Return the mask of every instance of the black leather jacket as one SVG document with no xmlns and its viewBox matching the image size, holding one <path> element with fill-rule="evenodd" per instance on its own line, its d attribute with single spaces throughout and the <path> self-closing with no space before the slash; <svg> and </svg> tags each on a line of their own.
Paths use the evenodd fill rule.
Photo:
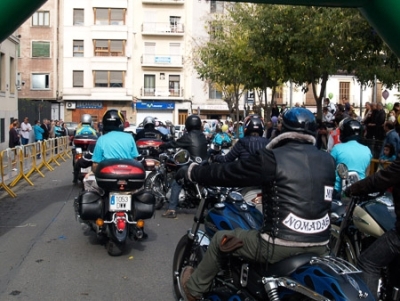
<svg viewBox="0 0 400 301">
<path fill-rule="evenodd" d="M 400 233 L 400 157 L 396 157 L 398 158 L 386 168 L 351 185 L 350 190 L 353 195 L 365 195 L 369 193 L 376 192 L 384 191 L 391 187 L 394 187 L 392 192 L 395 209 L 396 217 L 396 229 L 397 233 Z"/>
<path fill-rule="evenodd" d="M 261 232 L 269 236 L 273 241 L 277 238 L 289 245 L 293 242 L 316 245 L 328 242 L 330 234 L 330 220 L 329 215 L 335 178 L 335 163 L 330 154 L 319 150 L 315 147 L 315 140 L 314 136 L 291 132 L 286 132 L 271 141 L 266 148 L 258 151 L 256 155 L 252 155 L 246 160 L 239 160 L 221 165 L 216 163 L 210 166 L 193 167 L 190 176 L 191 180 L 206 185 L 247 187 L 257 185 L 262 186 L 264 224 Z"/>
<path fill-rule="evenodd" d="M 208 143 L 202 131 L 198 130 L 191 130 L 185 134 L 175 141 L 170 141 L 162 146 L 165 148 L 182 148 L 188 150 L 193 160 L 195 156 L 196 157 L 200 157 L 204 160 L 208 158 L 207 149 L 207 145 Z"/>
</svg>

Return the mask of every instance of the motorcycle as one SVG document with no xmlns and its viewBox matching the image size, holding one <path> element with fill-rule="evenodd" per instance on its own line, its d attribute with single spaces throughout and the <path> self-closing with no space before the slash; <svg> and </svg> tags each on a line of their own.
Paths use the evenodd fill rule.
<svg viewBox="0 0 400 301">
<path fill-rule="evenodd" d="M 159 139 L 147 138 L 143 138 L 136 141 L 136 145 L 139 153 L 139 160 L 143 165 L 146 172 L 146 179 L 149 174 L 156 170 L 156 169 L 160 164 L 158 157 L 161 152 L 159 147 L 165 142 Z"/>
<path fill-rule="evenodd" d="M 145 171 L 141 163 L 133 160 L 108 159 L 99 163 L 94 175 L 86 177 L 84 182 L 86 190 L 82 192 L 75 200 L 74 205 L 77 218 L 80 222 L 87 225 L 96 233 L 98 238 L 106 240 L 106 249 L 110 256 L 117 256 L 123 253 L 126 243 L 128 237 L 133 240 L 140 240 L 143 236 L 144 220 L 152 217 L 154 213 L 154 208 L 155 200 L 153 194 L 149 191 L 142 189 L 145 179 Z"/>
<path fill-rule="evenodd" d="M 268 300 L 272 301 L 287 300 L 316 300 L 325 301 L 332 300 L 340 301 L 361 299 L 366 300 L 374 300 L 367 287 L 358 275 L 361 271 L 349 263 L 342 259 L 330 256 L 320 257 L 310 253 L 305 253 L 288 258 L 277 263 L 268 265 L 268 270 L 258 263 L 248 261 L 242 258 L 231 256 L 223 264 L 221 272 L 214 278 L 212 289 L 204 295 L 204 300 Z M 197 197 L 201 200 L 195 215 L 192 227 L 180 240 L 175 250 L 173 262 L 173 284 L 176 300 L 183 300 L 184 293 L 181 281 L 181 274 L 186 266 L 196 267 L 201 261 L 211 240 L 213 233 L 219 230 L 231 230 L 237 227 L 245 229 L 260 229 L 263 219 L 262 215 L 252 203 L 246 203 L 242 198 L 238 199 L 234 197 L 227 199 L 224 203 L 216 202 L 213 209 L 207 210 L 213 199 L 202 194 L 198 184 L 194 184 L 197 189 Z M 201 223 L 204 223 L 205 231 L 200 230 Z M 178 164 L 186 164 L 184 161 Z"/>
<path fill-rule="evenodd" d="M 74 137 L 73 142 L 73 146 L 72 150 L 73 158 L 72 163 L 74 168 L 78 160 L 82 158 L 85 154 L 89 152 L 89 148 L 92 144 L 93 147 L 96 143 L 98 138 L 94 135 L 78 135 Z M 91 166 L 84 168 L 80 168 L 80 170 L 78 176 L 78 180 L 82 182 L 85 176 L 90 172 L 91 172 Z"/>
<path fill-rule="evenodd" d="M 389 193 L 375 193 L 364 196 L 352 196 L 350 200 L 338 201 L 333 201 L 331 235 L 330 243 L 332 251 L 332 255 L 340 257 L 356 265 L 361 252 L 369 247 L 375 240 L 386 232 L 394 228 L 396 220 L 393 201 Z M 338 173 L 342 180 L 343 192 L 347 187 L 360 180 L 358 174 L 353 171 L 348 171 L 347 167 L 343 164 L 339 164 L 337 168 Z M 378 290 L 382 300 L 398 300 L 399 296 L 387 299 L 387 295 L 392 294 L 387 289 L 387 271 L 383 270 L 379 289 Z M 397 288 L 394 287 L 395 295 L 399 295 Z"/>
</svg>

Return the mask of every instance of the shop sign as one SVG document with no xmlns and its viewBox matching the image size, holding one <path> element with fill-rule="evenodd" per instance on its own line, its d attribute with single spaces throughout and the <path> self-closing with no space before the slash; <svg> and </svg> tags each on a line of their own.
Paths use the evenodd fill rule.
<svg viewBox="0 0 400 301">
<path fill-rule="evenodd" d="M 173 110 L 175 107 L 175 103 L 173 102 L 137 102 L 136 105 L 136 109 L 139 110 Z"/>
<path fill-rule="evenodd" d="M 87 101 L 79 102 L 79 100 L 76 104 L 76 108 L 81 109 L 102 109 L 103 107 L 103 105 L 101 101 Z"/>
</svg>

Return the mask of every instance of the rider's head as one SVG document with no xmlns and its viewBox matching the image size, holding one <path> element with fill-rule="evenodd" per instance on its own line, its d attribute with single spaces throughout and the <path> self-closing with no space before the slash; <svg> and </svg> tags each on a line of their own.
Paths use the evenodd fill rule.
<svg viewBox="0 0 400 301">
<path fill-rule="evenodd" d="M 253 135 L 257 135 L 262 136 L 264 131 L 264 123 L 260 116 L 256 115 L 251 115 L 247 117 L 246 117 L 244 121 L 244 135 L 246 136 Z"/>
<path fill-rule="evenodd" d="M 188 132 L 194 130 L 201 130 L 202 123 L 200 117 L 197 115 L 192 115 L 188 116 L 185 122 L 185 127 Z"/>
<path fill-rule="evenodd" d="M 144 118 L 143 123 L 143 128 L 146 129 L 154 129 L 155 127 L 156 122 L 154 118 L 150 116 L 148 116 Z"/>
<path fill-rule="evenodd" d="M 92 126 L 92 118 L 90 114 L 83 114 L 81 117 L 81 123 L 82 125 L 86 124 Z"/>
<path fill-rule="evenodd" d="M 340 134 L 340 138 L 341 142 L 346 142 L 352 140 L 358 140 L 361 136 L 362 127 L 360 122 L 352 118 L 348 117 L 344 119 L 339 123 Z"/>
<path fill-rule="evenodd" d="M 121 111 L 114 109 L 110 109 L 112 110 L 109 110 L 104 114 L 102 119 L 103 127 L 104 132 L 117 131 L 123 131 L 124 128 L 125 118 Z"/>
<path fill-rule="evenodd" d="M 299 107 L 295 107 L 290 109 L 283 115 L 282 122 L 282 132 L 298 132 L 308 134 L 315 136 L 317 129 L 317 123 L 315 117 L 313 113 L 307 109 Z"/>
</svg>

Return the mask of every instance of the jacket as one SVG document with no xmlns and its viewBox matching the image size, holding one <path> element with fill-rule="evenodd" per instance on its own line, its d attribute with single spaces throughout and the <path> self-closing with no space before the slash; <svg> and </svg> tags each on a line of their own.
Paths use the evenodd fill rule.
<svg viewBox="0 0 400 301">
<path fill-rule="evenodd" d="M 163 148 L 182 148 L 188 150 L 193 160 L 196 157 L 200 157 L 204 160 L 208 158 L 207 148 L 207 144 L 208 144 L 207 140 L 205 136 L 201 130 L 191 130 L 183 135 L 175 141 L 170 141 L 163 145 Z"/>
<path fill-rule="evenodd" d="M 397 159 L 387 167 L 363 179 L 351 185 L 349 189 L 352 195 L 365 195 L 369 193 L 376 192 L 384 191 L 393 186 L 392 194 L 397 220 L 395 225 L 397 233 L 400 233 L 400 157 L 397 157 Z"/>
<path fill-rule="evenodd" d="M 227 162 L 231 162 L 237 159 L 245 160 L 251 155 L 256 154 L 256 151 L 266 147 L 269 141 L 268 139 L 263 137 L 257 136 L 246 136 L 243 138 L 238 140 L 237 142 L 226 155 L 219 155 L 215 156 L 214 161 L 222 163 Z"/>
<path fill-rule="evenodd" d="M 251 155 L 247 160 L 238 160 L 231 163 L 189 168 L 189 179 L 204 185 L 237 187 L 262 186 L 262 198 L 264 222 L 261 232 L 264 239 L 268 239 L 275 244 L 290 246 L 302 246 L 323 245 L 329 241 L 330 233 L 330 220 L 329 215 L 335 178 L 335 163 L 333 159 L 328 153 L 320 151 L 315 147 L 315 140 L 314 136 L 293 132 L 285 132 L 269 143 L 267 147 L 258 151 L 255 155 Z"/>
</svg>

